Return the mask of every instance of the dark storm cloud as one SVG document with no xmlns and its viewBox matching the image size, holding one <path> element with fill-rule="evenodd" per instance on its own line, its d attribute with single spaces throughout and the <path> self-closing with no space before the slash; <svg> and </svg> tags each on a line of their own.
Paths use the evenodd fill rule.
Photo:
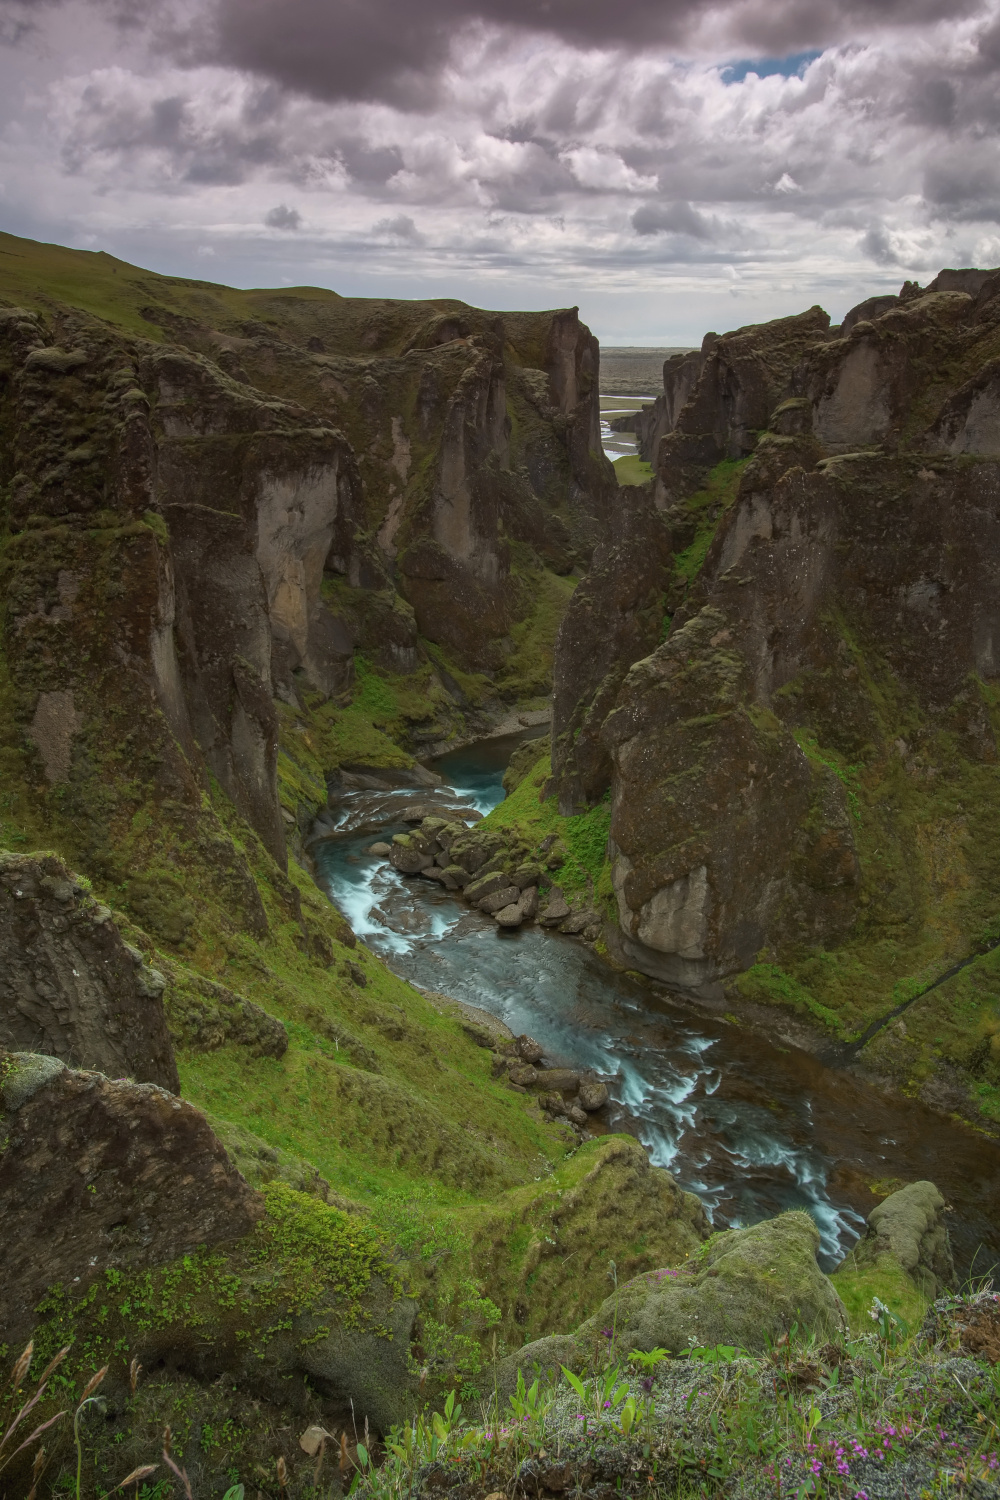
<svg viewBox="0 0 1000 1500">
<path fill-rule="evenodd" d="M 653 203 L 645 204 L 632 215 L 632 224 L 639 235 L 653 235 L 666 232 L 685 235 L 700 240 L 707 240 L 713 238 L 713 227 L 704 215 L 694 210 L 688 202 L 682 201 L 668 205 Z"/>
<path fill-rule="evenodd" d="M 282 230 L 296 231 L 302 226 L 302 216 L 298 211 L 284 204 L 280 204 L 267 213 L 264 220 L 265 226 Z"/>
<path fill-rule="evenodd" d="M 383 99 L 405 108 L 431 108 L 439 96 L 441 75 L 457 34 L 475 23 L 553 36 L 572 46 L 637 49 L 666 44 L 681 49 L 698 43 L 698 29 L 711 19 L 713 35 L 721 47 L 756 49 L 776 58 L 887 26 L 906 28 L 974 12 L 977 0 L 830 0 L 821 7 L 812 0 L 708 0 L 628 0 L 611 7 L 603 0 L 420 0 L 244 0 L 216 0 L 203 17 L 208 26 L 193 42 L 204 58 L 271 77 L 287 88 L 323 99 Z"/>
</svg>

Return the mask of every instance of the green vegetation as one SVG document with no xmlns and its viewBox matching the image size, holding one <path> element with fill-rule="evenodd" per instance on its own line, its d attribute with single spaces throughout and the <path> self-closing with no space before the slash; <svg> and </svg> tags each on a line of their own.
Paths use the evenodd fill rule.
<svg viewBox="0 0 1000 1500">
<path fill-rule="evenodd" d="M 613 466 L 620 486 L 642 486 L 649 482 L 654 476 L 654 469 L 649 463 L 643 460 L 636 454 L 627 454 L 613 461 Z"/>
<path fill-rule="evenodd" d="M 483 820 L 482 828 L 514 831 L 533 850 L 548 836 L 552 836 L 554 855 L 559 861 L 552 870 L 551 879 L 567 893 L 586 890 L 601 894 L 606 886 L 610 889 L 606 848 L 610 825 L 610 795 L 585 813 L 570 817 L 560 816 L 556 795 L 542 796 L 551 778 L 551 758 L 543 756 L 510 795 Z"/>
<path fill-rule="evenodd" d="M 749 459 L 722 461 L 711 470 L 702 488 L 683 501 L 683 510 L 694 531 L 693 541 L 674 558 L 674 587 L 686 590 L 693 582 L 702 566 L 722 516 L 736 501 L 740 477 Z"/>
<path fill-rule="evenodd" d="M 536 567 L 521 574 L 521 589 L 528 603 L 524 617 L 510 629 L 513 649 L 497 679 L 497 687 L 505 698 L 528 701 L 538 698 L 545 699 L 551 691 L 555 638 L 578 579 L 571 576 L 562 576 Z"/>
<path fill-rule="evenodd" d="M 964 1360 L 960 1376 L 954 1367 L 964 1318 L 993 1315 L 980 1298 L 954 1299 L 944 1324 L 944 1350 L 930 1349 L 878 1295 L 869 1300 L 858 1329 L 821 1343 L 802 1329 L 761 1355 L 731 1345 L 694 1346 L 680 1359 L 670 1359 L 664 1349 L 634 1350 L 627 1359 L 582 1378 L 564 1365 L 556 1377 L 519 1378 L 515 1392 L 470 1420 L 453 1395 L 433 1417 L 421 1416 L 389 1436 L 385 1465 L 375 1470 L 365 1452 L 358 1465 L 362 1477 L 357 1493 L 372 1500 L 398 1500 L 430 1492 L 435 1479 L 500 1492 L 519 1475 L 558 1476 L 560 1483 L 602 1482 L 621 1495 L 670 1495 L 682 1500 L 707 1500 L 722 1493 L 856 1500 L 872 1493 L 896 1497 L 917 1494 L 930 1500 L 955 1493 L 955 1484 L 991 1493 L 1000 1464 L 1000 1368 Z"/>
</svg>

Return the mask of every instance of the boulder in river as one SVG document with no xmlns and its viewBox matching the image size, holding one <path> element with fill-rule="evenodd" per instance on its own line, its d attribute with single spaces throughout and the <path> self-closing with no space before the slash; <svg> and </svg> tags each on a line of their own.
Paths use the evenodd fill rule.
<svg viewBox="0 0 1000 1500">
<path fill-rule="evenodd" d="M 868 1215 L 868 1231 L 853 1249 L 843 1265 L 855 1270 L 878 1266 L 887 1259 L 896 1262 L 924 1296 L 931 1300 L 955 1286 L 957 1279 L 944 1215 L 946 1208 L 945 1200 L 935 1185 L 928 1181 L 917 1181 L 890 1195 Z"/>
<path fill-rule="evenodd" d="M 503 871 L 497 870 L 485 874 L 468 884 L 465 888 L 466 899 L 475 904 L 499 891 L 510 891 L 511 887 L 509 878 Z M 520 893 L 518 889 L 514 887 L 512 896 L 508 896 L 508 900 L 517 900 Z"/>
<path fill-rule="evenodd" d="M 544 1080 L 547 1087 L 566 1094 L 576 1094 L 581 1081 L 579 1073 L 575 1070 L 563 1068 L 545 1069 Z"/>
<path fill-rule="evenodd" d="M 518 902 L 505 905 L 493 914 L 499 927 L 512 929 L 521 926 L 524 920 L 524 915 Z"/>
<path fill-rule="evenodd" d="M 391 846 L 390 859 L 392 864 L 401 874 L 416 874 L 434 864 L 433 856 L 423 851 L 415 841 L 413 836 L 396 835 Z"/>
<path fill-rule="evenodd" d="M 522 920 L 530 920 L 534 918 L 537 912 L 539 899 L 537 885 L 530 885 L 522 890 L 518 904 L 522 914 Z"/>
<path fill-rule="evenodd" d="M 517 924 L 522 920 L 518 905 L 520 894 L 516 887 L 505 885 L 477 900 L 479 910 L 489 915 L 496 915 L 506 908 L 512 907 L 518 914 L 516 918 Z"/>
<path fill-rule="evenodd" d="M 602 1081 L 584 1081 L 580 1086 L 577 1102 L 582 1110 L 595 1113 L 607 1104 L 609 1096 L 607 1087 Z"/>
<path fill-rule="evenodd" d="M 544 926 L 557 926 L 571 915 L 571 910 L 563 895 L 557 888 L 552 888 L 547 906 L 540 912 L 539 923 Z"/>
<path fill-rule="evenodd" d="M 543 1049 L 540 1043 L 524 1033 L 516 1039 L 516 1050 L 518 1054 L 525 1062 L 535 1064 L 539 1062 L 543 1055 Z"/>
</svg>

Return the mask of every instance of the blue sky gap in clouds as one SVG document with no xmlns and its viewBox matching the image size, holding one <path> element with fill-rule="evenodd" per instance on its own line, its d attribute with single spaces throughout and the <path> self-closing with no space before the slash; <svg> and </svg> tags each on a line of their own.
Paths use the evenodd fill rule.
<svg viewBox="0 0 1000 1500">
<path fill-rule="evenodd" d="M 780 58 L 769 57 L 754 59 L 742 59 L 724 65 L 721 69 L 722 77 L 727 84 L 742 83 L 749 73 L 754 73 L 759 78 L 778 75 L 783 77 L 802 76 L 809 64 L 822 55 L 822 50 L 812 49 Z"/>
</svg>

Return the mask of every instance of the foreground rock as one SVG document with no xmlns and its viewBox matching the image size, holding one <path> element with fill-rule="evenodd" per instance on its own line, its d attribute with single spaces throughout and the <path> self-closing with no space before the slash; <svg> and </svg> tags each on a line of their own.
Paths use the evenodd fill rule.
<svg viewBox="0 0 1000 1500">
<path fill-rule="evenodd" d="M 201 1113 L 162 1088 L 68 1069 L 57 1058 L 15 1052 L 2 1057 L 3 1142 L 0 1158 L 0 1213 L 5 1231 L 4 1337 L 11 1346 L 30 1335 L 35 1305 L 47 1287 L 93 1281 L 109 1267 L 135 1270 L 167 1262 L 200 1246 L 240 1239 L 263 1213 L 263 1203 L 238 1173 Z"/>
<path fill-rule="evenodd" d="M 887 1260 L 894 1261 L 926 1299 L 932 1300 L 955 1287 L 957 1280 L 945 1217 L 945 1200 L 934 1184 L 928 1181 L 918 1181 L 890 1195 L 869 1214 L 867 1234 L 854 1246 L 845 1263 L 858 1270 L 878 1266 Z"/>
<path fill-rule="evenodd" d="M 620 1286 L 571 1336 L 552 1336 L 528 1344 L 499 1364 L 501 1393 L 513 1389 L 520 1369 L 528 1380 L 536 1363 L 544 1369 L 560 1363 L 577 1370 L 600 1368 L 609 1360 L 623 1360 L 633 1349 L 648 1351 L 661 1347 L 676 1356 L 691 1346 L 726 1344 L 758 1352 L 790 1332 L 793 1326 L 815 1333 L 821 1339 L 847 1328 L 847 1312 L 829 1279 L 821 1272 L 815 1257 L 821 1240 L 813 1222 L 805 1212 L 794 1211 L 745 1229 L 725 1231 L 684 1266 L 650 1271 Z"/>
<path fill-rule="evenodd" d="M 14 855 L 0 852 L 0 1045 L 10 1050 L 47 1053 L 74 1067 L 90 1068 L 114 1076 L 125 1075 L 179 1092 L 178 1076 L 162 1000 L 166 982 L 163 975 L 149 968 L 138 951 L 125 944 L 108 908 L 100 906 L 60 860 L 52 856 Z"/>
<path fill-rule="evenodd" d="M 158 1087 L 67 1069 L 58 1059 L 32 1054 L 0 1054 L 3 1130 L 0 1145 L 0 1214 L 5 1230 L 4 1286 L 0 1306 L 0 1341 L 19 1350 L 29 1338 L 72 1344 L 63 1372 L 82 1384 L 100 1362 L 108 1363 L 106 1421 L 88 1437 L 88 1454 L 119 1468 L 122 1451 L 148 1461 L 158 1450 L 140 1448 L 144 1431 L 153 1444 L 180 1401 L 203 1424 L 219 1428 L 237 1411 L 245 1425 L 241 1467 L 267 1460 L 273 1427 L 309 1418 L 338 1433 L 354 1419 L 380 1433 L 404 1416 L 413 1386 L 408 1356 L 417 1304 L 405 1296 L 378 1231 L 350 1204 L 345 1212 L 316 1196 L 326 1184 L 307 1183 L 311 1196 L 273 1179 L 258 1193 L 246 1183 L 200 1111 Z M 217 1478 L 212 1443 L 185 1449 L 185 1467 L 205 1488 Z M 69 1438 L 58 1429 L 46 1443 L 57 1468 Z M 150 1372 L 138 1394 L 130 1390 L 129 1361 Z M 258 1437 L 252 1412 L 262 1405 L 272 1414 Z M 273 1164 L 286 1179 L 304 1165 L 279 1159 Z"/>
</svg>

